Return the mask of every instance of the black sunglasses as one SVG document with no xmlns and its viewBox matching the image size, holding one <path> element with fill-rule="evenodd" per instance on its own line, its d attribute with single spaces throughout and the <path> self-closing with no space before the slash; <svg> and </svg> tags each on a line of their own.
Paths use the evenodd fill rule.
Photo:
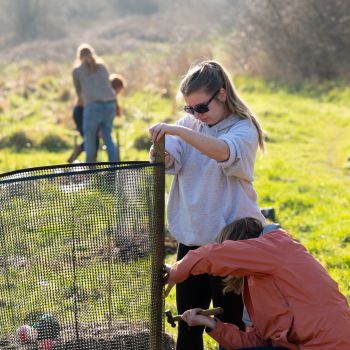
<svg viewBox="0 0 350 350">
<path fill-rule="evenodd" d="M 217 94 L 219 93 L 220 89 L 218 89 L 211 97 L 207 103 L 201 103 L 194 106 L 184 106 L 183 109 L 186 112 L 192 115 L 196 112 L 200 114 L 203 114 L 208 112 L 209 110 L 208 106 Z"/>
</svg>

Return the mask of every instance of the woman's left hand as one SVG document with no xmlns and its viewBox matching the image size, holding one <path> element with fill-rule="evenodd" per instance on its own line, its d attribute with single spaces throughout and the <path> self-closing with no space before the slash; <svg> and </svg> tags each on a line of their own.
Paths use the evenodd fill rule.
<svg viewBox="0 0 350 350">
<path fill-rule="evenodd" d="M 171 135 L 175 135 L 178 128 L 178 126 L 170 124 L 162 123 L 158 123 L 150 127 L 149 131 L 153 142 L 157 142 L 166 134 Z"/>
<path fill-rule="evenodd" d="M 174 287 L 175 283 L 171 279 L 170 271 L 172 266 L 164 264 L 164 272 L 163 276 L 164 284 L 168 286 L 167 287 L 164 293 L 164 297 L 166 298 L 169 294 L 172 288 Z"/>
<path fill-rule="evenodd" d="M 205 326 L 214 329 L 216 325 L 216 321 L 212 318 L 208 316 L 200 315 L 200 312 L 204 310 L 198 308 L 194 308 L 196 309 L 191 309 L 184 312 L 182 316 L 182 319 L 190 326 Z"/>
</svg>

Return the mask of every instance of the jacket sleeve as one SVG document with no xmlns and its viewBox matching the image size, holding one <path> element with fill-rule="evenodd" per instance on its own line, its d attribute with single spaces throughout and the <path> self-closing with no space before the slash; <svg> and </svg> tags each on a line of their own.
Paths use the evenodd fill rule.
<svg viewBox="0 0 350 350">
<path fill-rule="evenodd" d="M 235 125 L 229 132 L 219 137 L 219 139 L 224 141 L 228 145 L 230 153 L 229 159 L 223 162 L 218 162 L 227 176 L 233 176 L 252 182 L 254 179 L 254 166 L 258 144 L 258 134 L 254 125 L 248 120 L 242 120 Z"/>
<path fill-rule="evenodd" d="M 227 350 L 235 350 L 241 348 L 263 346 L 268 345 L 257 333 L 254 327 L 248 332 L 240 331 L 238 327 L 232 324 L 227 323 L 223 323 L 218 319 L 214 330 L 210 331 L 208 334 Z"/>
<path fill-rule="evenodd" d="M 190 275 L 198 275 L 206 273 L 217 276 L 225 277 L 230 275 L 241 276 L 275 274 L 282 263 L 283 255 L 283 243 L 279 236 L 288 234 L 281 230 L 270 233 L 258 238 L 239 241 L 226 241 L 221 244 L 210 244 L 188 252 L 185 257 L 173 265 L 170 272 L 170 279 L 176 283 L 180 283 L 187 279 Z"/>
</svg>

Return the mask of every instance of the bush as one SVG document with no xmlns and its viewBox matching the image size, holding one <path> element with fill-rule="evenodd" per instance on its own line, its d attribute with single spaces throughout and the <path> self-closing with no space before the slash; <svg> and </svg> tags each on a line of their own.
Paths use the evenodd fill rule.
<svg viewBox="0 0 350 350">
<path fill-rule="evenodd" d="M 33 146 L 34 144 L 33 140 L 28 137 L 26 133 L 22 131 L 17 131 L 19 132 L 14 132 L 13 134 L 6 136 L 0 140 L 0 148 L 12 148 L 12 147 L 16 149 L 16 151 L 19 151 L 25 148 L 29 148 Z"/>
<path fill-rule="evenodd" d="M 270 78 L 283 78 L 288 81 L 300 81 L 304 79 L 327 80 L 345 76 L 349 77 L 350 65 L 350 7 L 347 1 L 339 0 L 309 0 L 305 1 L 287 0 L 253 0 L 249 1 L 241 0 L 227 1 L 227 6 L 231 7 L 233 15 L 239 8 L 239 15 L 230 42 L 234 62 L 239 62 L 249 72 L 255 74 L 257 73 Z"/>
<path fill-rule="evenodd" d="M 69 146 L 65 139 L 55 134 L 50 134 L 46 136 L 45 136 L 40 145 L 43 148 L 51 152 L 57 152 L 69 148 Z"/>
<path fill-rule="evenodd" d="M 138 150 L 149 150 L 151 146 L 151 144 L 150 137 L 146 135 L 142 135 L 138 137 L 137 137 L 134 142 L 134 147 Z"/>
</svg>

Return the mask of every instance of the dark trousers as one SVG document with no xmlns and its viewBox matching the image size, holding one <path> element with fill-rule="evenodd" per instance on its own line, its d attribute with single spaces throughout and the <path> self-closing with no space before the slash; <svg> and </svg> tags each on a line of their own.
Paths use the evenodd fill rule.
<svg viewBox="0 0 350 350">
<path fill-rule="evenodd" d="M 176 298 L 178 313 L 179 315 L 189 309 L 197 308 L 201 308 L 205 309 L 209 308 L 212 299 L 214 307 L 223 307 L 224 313 L 216 317 L 222 321 L 235 324 L 242 330 L 245 328 L 242 320 L 243 304 L 242 297 L 233 293 L 221 294 L 224 286 L 221 278 L 202 274 L 204 275 L 191 276 L 186 280 L 176 286 Z M 202 326 L 190 327 L 183 321 L 179 321 L 178 327 L 177 350 L 203 350 L 203 341 L 202 337 L 204 329 Z M 178 249 L 177 260 L 181 259 L 186 255 L 188 251 L 199 247 L 189 247 L 180 243 Z"/>
</svg>

